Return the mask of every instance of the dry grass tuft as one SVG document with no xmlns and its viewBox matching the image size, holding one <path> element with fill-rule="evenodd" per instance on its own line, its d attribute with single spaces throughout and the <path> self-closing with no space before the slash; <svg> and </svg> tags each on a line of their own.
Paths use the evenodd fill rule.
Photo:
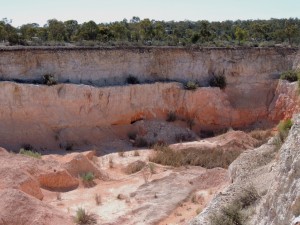
<svg viewBox="0 0 300 225">
<path fill-rule="evenodd" d="M 135 150 L 134 153 L 134 155 L 135 157 L 140 156 L 140 155 L 139 151 Z"/>
<path fill-rule="evenodd" d="M 227 150 L 225 151 L 221 149 L 196 149 L 192 148 L 188 149 L 182 151 L 174 150 L 166 146 L 155 147 L 157 151 L 149 158 L 149 161 L 159 164 L 177 167 L 182 166 L 188 165 L 204 167 L 208 169 L 218 167 L 226 168 L 240 155 L 241 151 L 235 150 Z"/>
<path fill-rule="evenodd" d="M 76 224 L 81 225 L 90 225 L 97 224 L 97 222 L 95 214 L 89 214 L 86 210 L 82 208 L 78 208 L 76 212 L 75 220 L 74 218 Z"/>
<path fill-rule="evenodd" d="M 249 134 L 251 137 L 257 140 L 258 140 L 258 142 L 255 147 L 258 147 L 267 142 L 270 137 L 272 136 L 272 134 L 271 130 L 263 130 L 258 129 L 251 131 Z"/>
<path fill-rule="evenodd" d="M 102 200 L 101 195 L 97 194 L 96 193 L 94 197 L 95 199 L 96 205 L 101 205 L 102 204 Z"/>
</svg>

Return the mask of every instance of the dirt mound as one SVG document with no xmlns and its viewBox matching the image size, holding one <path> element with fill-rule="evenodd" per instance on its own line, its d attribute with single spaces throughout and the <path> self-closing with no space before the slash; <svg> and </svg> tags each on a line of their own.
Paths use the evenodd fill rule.
<svg viewBox="0 0 300 225">
<path fill-rule="evenodd" d="M 20 171 L 20 170 L 13 167 L 9 168 L 10 167 L 1 167 L 0 170 L 0 190 L 2 189 L 9 188 L 18 189 L 40 200 L 42 200 L 44 196 L 43 195 L 40 188 L 39 183 L 35 178 L 31 176 L 28 172 L 24 171 Z"/>
<path fill-rule="evenodd" d="M 61 171 L 50 172 L 43 174 L 41 174 L 38 178 L 38 180 L 42 188 L 43 188 L 54 191 L 67 191 L 72 190 L 77 188 L 79 184 L 79 181 L 75 178 L 71 176 L 69 172 L 65 170 L 61 170 Z"/>
<path fill-rule="evenodd" d="M 7 188 L 16 188 L 39 199 L 43 198 L 40 188 L 40 186 L 47 189 L 56 190 L 68 190 L 76 188 L 78 185 L 78 180 L 70 175 L 66 169 L 62 168 L 57 162 L 53 161 L 47 161 L 23 155 L 11 153 L 8 153 L 2 150 L 0 153 L 1 154 L 0 161 L 0 177 L 3 178 L 0 182 L 0 189 Z"/>
<path fill-rule="evenodd" d="M 95 177 L 100 179 L 107 180 L 108 178 L 107 174 L 102 171 L 90 160 L 92 157 L 92 153 L 88 152 L 86 153 L 72 153 L 64 156 L 54 155 L 56 156 L 45 157 L 45 159 L 51 159 L 57 162 L 70 173 L 73 177 L 77 177 L 85 173 L 89 172 L 93 173 Z"/>
<path fill-rule="evenodd" d="M 0 207 L 0 225 L 16 225 L 20 224 L 25 225 L 57 225 L 59 224 L 70 225 L 74 224 L 70 216 L 60 212 L 52 207 L 24 193 L 20 191 L 13 189 L 5 189 L 0 191 L 0 200 L 1 198 Z"/>
</svg>

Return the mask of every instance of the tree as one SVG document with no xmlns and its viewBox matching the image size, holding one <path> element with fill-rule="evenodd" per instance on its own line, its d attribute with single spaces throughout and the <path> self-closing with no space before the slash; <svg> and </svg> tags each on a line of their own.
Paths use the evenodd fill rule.
<svg viewBox="0 0 300 225">
<path fill-rule="evenodd" d="M 66 31 L 67 40 L 70 41 L 75 39 L 78 32 L 80 26 L 79 25 L 77 21 L 75 20 L 67 20 L 69 21 L 65 21 L 64 23 Z"/>
<path fill-rule="evenodd" d="M 63 22 L 59 21 L 55 19 L 50 19 L 52 20 L 48 20 L 46 27 L 48 32 L 48 39 L 52 41 L 67 41 L 67 37 L 66 28 Z"/>
<path fill-rule="evenodd" d="M 194 33 L 191 38 L 191 42 L 194 44 L 197 43 L 200 38 L 200 35 L 198 33 Z"/>
<path fill-rule="evenodd" d="M 126 23 L 122 22 L 118 23 L 120 22 L 116 22 L 114 23 L 113 23 L 110 29 L 115 39 L 116 40 L 120 41 L 121 40 L 127 40 L 128 34 L 127 36 L 128 32 L 128 29 L 126 27 Z"/>
<path fill-rule="evenodd" d="M 99 35 L 100 31 L 97 25 L 94 21 L 91 21 L 83 23 L 79 29 L 79 35 L 80 39 L 89 40 L 96 40 L 98 35 Z"/>
<path fill-rule="evenodd" d="M 145 19 L 143 20 L 139 23 L 140 29 L 140 34 L 141 36 L 144 41 L 147 40 L 152 40 L 154 34 L 153 29 L 153 27 L 151 21 L 149 19 Z"/>
<path fill-rule="evenodd" d="M 296 24 L 293 24 L 287 23 L 284 32 L 285 30 L 286 37 L 287 37 L 290 44 L 292 44 L 292 39 L 297 36 L 299 32 L 298 27 Z"/>
<path fill-rule="evenodd" d="M 268 31 L 269 33 L 269 27 L 266 23 L 254 22 L 250 25 L 252 36 L 253 38 L 257 40 L 266 40 L 266 42 L 269 38 Z"/>
<path fill-rule="evenodd" d="M 241 41 L 244 41 L 248 35 L 247 31 L 239 27 L 237 27 L 235 32 L 235 36 L 238 41 L 239 41 L 239 46 L 241 43 Z"/>
<path fill-rule="evenodd" d="M 37 23 L 31 23 L 23 25 L 20 28 L 20 32 L 23 38 L 27 40 L 31 40 L 34 37 L 36 37 L 38 32 L 39 26 Z"/>
<path fill-rule="evenodd" d="M 99 29 L 98 40 L 103 42 L 107 42 L 111 40 L 113 37 L 113 33 L 112 35 L 111 31 L 108 26 L 107 26 L 103 24 L 101 25 L 99 25 Z"/>
<path fill-rule="evenodd" d="M 211 40 L 212 40 L 212 35 L 213 35 L 211 30 L 212 30 L 209 22 L 207 21 L 202 21 L 201 24 L 200 32 L 199 35 L 200 33 L 200 38 L 201 38 L 203 42 L 207 42 Z"/>
<path fill-rule="evenodd" d="M 4 41 L 7 40 L 8 34 L 7 33 L 4 25 L 0 23 L 0 41 Z"/>
<path fill-rule="evenodd" d="M 140 22 L 140 18 L 135 16 L 134 15 L 130 21 L 130 23 L 139 23 Z"/>
</svg>

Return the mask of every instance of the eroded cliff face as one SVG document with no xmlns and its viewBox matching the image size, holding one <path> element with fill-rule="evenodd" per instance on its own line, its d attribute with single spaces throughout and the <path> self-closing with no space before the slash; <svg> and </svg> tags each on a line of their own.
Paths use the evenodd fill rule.
<svg viewBox="0 0 300 225">
<path fill-rule="evenodd" d="M 277 76 L 281 72 L 286 70 L 292 68 L 297 50 L 286 48 L 246 48 L 228 49 L 224 48 L 218 49 L 195 49 L 162 47 L 148 48 L 117 48 L 91 49 L 61 48 L 57 49 L 49 48 L 43 48 L 7 49 L 1 50 L 0 59 L 0 77 L 5 80 L 11 79 L 28 80 L 40 80 L 42 75 L 46 73 L 50 73 L 56 76 L 60 82 L 68 81 L 74 83 L 80 83 L 100 85 L 109 85 L 124 84 L 128 75 L 133 75 L 141 81 L 175 80 L 180 81 L 198 80 L 202 83 L 207 83 L 207 79 L 210 75 L 217 74 L 222 74 L 227 77 L 229 85 L 240 85 L 242 79 L 245 86 L 248 83 L 258 83 L 262 80 L 271 79 Z"/>
<path fill-rule="evenodd" d="M 298 98 L 296 84 L 290 84 L 286 82 L 278 82 L 279 73 L 297 66 L 296 49 L 279 49 L 275 48 L 259 49 L 207 49 L 155 48 L 105 49 L 41 49 L 28 49 L 2 50 L 0 56 L 0 75 L 3 80 L 33 81 L 40 80 L 44 73 L 51 73 L 61 82 L 68 81 L 75 84 L 61 84 L 49 87 L 42 85 L 24 84 L 9 82 L 0 82 L 0 126 L 1 146 L 18 150 L 22 144 L 30 143 L 36 148 L 48 148 L 52 149 L 65 148 L 71 144 L 78 147 L 89 146 L 101 146 L 106 143 L 113 147 L 115 141 L 124 140 L 128 142 L 127 134 L 134 122 L 140 120 L 165 120 L 169 112 L 176 112 L 177 118 L 194 123 L 193 130 L 197 133 L 201 130 L 215 130 L 232 127 L 237 128 L 242 128 L 258 122 L 277 122 L 284 117 L 288 117 L 296 111 L 295 104 Z M 218 88 L 206 87 L 199 88 L 195 91 L 184 90 L 183 84 L 174 82 L 165 82 L 169 80 L 183 81 L 197 80 L 203 85 L 207 85 L 209 78 L 214 74 L 221 74 L 225 76 L 227 81 L 227 86 L 224 91 Z M 141 81 L 155 81 L 158 83 L 135 85 L 123 85 L 129 73 L 135 76 Z M 84 83 L 93 85 L 80 85 L 76 83 Z"/>
<path fill-rule="evenodd" d="M 257 212 L 252 220 L 254 224 L 265 225 L 294 225 L 300 223 L 300 154 L 299 150 L 300 138 L 300 117 L 298 114 L 294 119 L 294 124 L 290 132 L 288 137 L 280 150 L 276 163 L 274 163 L 273 168 L 275 176 L 268 192 L 257 208 L 256 212 Z"/>
<path fill-rule="evenodd" d="M 112 142 L 118 139 L 127 139 L 126 135 L 133 122 L 140 120 L 166 120 L 168 112 L 175 112 L 178 118 L 185 120 L 193 120 L 195 133 L 201 130 L 214 130 L 231 127 L 238 128 L 248 126 L 256 122 L 265 120 L 274 121 L 283 117 L 281 105 L 285 105 L 293 112 L 294 106 L 291 98 L 276 98 L 272 99 L 267 95 L 261 95 L 265 91 L 272 96 L 272 89 L 257 89 L 258 96 L 247 103 L 243 103 L 242 107 L 238 104 L 241 97 L 237 95 L 234 100 L 228 96 L 226 91 L 222 91 L 218 88 L 199 88 L 195 91 L 184 90 L 181 83 L 161 83 L 100 88 L 84 85 L 62 84 L 50 87 L 42 85 L 20 84 L 9 82 L 1 82 L 0 87 L 0 118 L 1 122 L 0 127 L 1 145 L 8 148 L 17 149 L 23 144 L 30 143 L 38 148 L 63 148 L 70 143 L 79 146 L 100 146 L 105 142 Z M 285 85 L 285 96 L 294 96 L 288 92 L 294 93 L 296 84 L 281 83 L 280 88 Z M 126 131 L 122 134 L 118 133 L 119 128 Z M 272 118 L 274 113 L 276 117 Z"/>
</svg>

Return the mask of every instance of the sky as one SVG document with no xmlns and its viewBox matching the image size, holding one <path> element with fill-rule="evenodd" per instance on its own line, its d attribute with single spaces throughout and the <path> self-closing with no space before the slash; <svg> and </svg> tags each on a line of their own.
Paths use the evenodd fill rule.
<svg viewBox="0 0 300 225">
<path fill-rule="evenodd" d="M 46 0 L 0 0 L 0 19 L 5 18 L 11 19 L 14 26 L 19 26 L 23 24 L 35 22 L 42 26 L 46 23 L 48 19 L 56 19 L 64 21 L 74 19 L 81 23 L 93 20 L 97 23 L 117 21 L 121 21 L 125 18 L 129 20 L 134 16 L 138 16 L 142 19 L 147 18 L 157 20 L 171 21 L 190 20 L 194 21 L 201 20 L 217 21 L 232 20 L 283 18 L 300 18 L 300 0 Z"/>
</svg>

